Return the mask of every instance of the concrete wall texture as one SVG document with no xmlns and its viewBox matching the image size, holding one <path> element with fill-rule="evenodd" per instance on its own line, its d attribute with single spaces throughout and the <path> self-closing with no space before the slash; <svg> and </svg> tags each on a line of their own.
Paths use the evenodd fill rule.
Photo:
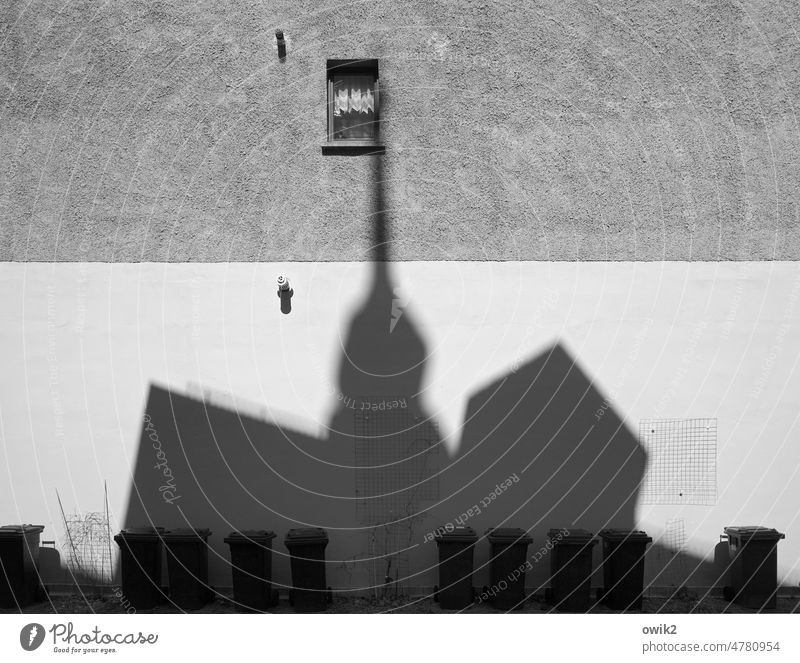
<svg viewBox="0 0 800 663">
<path fill-rule="evenodd" d="M 800 5 L 792 0 L 642 2 L 634 0 L 504 2 L 379 1 L 326 4 L 305 1 L 177 2 L 133 0 L 117 3 L 8 0 L 0 11 L 0 212 L 2 219 L 1 261 L 325 261 L 366 259 L 374 188 L 368 158 L 321 154 L 326 137 L 325 63 L 328 58 L 379 58 L 382 90 L 387 188 L 392 214 L 393 258 L 400 260 L 793 260 L 800 258 L 798 97 Z M 280 63 L 273 42 L 275 28 L 283 28 L 289 40 L 287 59 Z"/>
</svg>

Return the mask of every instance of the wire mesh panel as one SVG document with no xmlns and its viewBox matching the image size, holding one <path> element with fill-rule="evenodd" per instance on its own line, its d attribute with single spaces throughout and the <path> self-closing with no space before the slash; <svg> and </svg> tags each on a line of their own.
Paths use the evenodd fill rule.
<svg viewBox="0 0 800 663">
<path fill-rule="evenodd" d="M 407 583 L 410 572 L 410 549 L 419 517 L 413 517 L 403 521 L 375 527 L 371 529 L 369 553 L 370 562 L 367 566 L 370 577 L 370 584 L 378 596 L 390 597 L 400 594 Z"/>
<path fill-rule="evenodd" d="M 386 407 L 394 403 L 406 403 L 401 397 L 363 397 L 364 409 L 355 410 L 355 463 L 356 517 L 360 523 L 374 527 L 370 539 L 370 555 L 377 558 L 371 566 L 373 586 L 395 591 L 409 573 L 409 552 L 423 502 L 437 499 L 439 494 L 438 473 L 439 436 L 435 424 L 406 407 Z"/>
<path fill-rule="evenodd" d="M 112 560 L 113 556 L 112 551 L 109 522 L 105 514 L 101 512 L 92 512 L 83 514 L 73 514 L 65 518 L 65 542 L 67 567 L 83 581 L 99 584 L 107 584 L 111 582 L 113 577 Z"/>
<path fill-rule="evenodd" d="M 671 519 L 666 522 L 664 535 L 662 539 L 663 545 L 674 554 L 682 554 L 685 548 L 685 525 L 683 519 Z"/>
<path fill-rule="evenodd" d="M 390 410 L 354 410 L 355 420 L 356 514 L 360 523 L 368 525 L 381 525 L 418 513 L 420 502 L 437 499 L 439 494 L 438 475 L 438 432 L 433 422 L 413 413 L 407 408 L 394 408 Z M 399 399 L 369 397 L 363 401 L 372 404 L 403 402 Z"/>
<path fill-rule="evenodd" d="M 648 466 L 642 485 L 640 497 L 643 504 L 674 504 L 715 505 L 717 500 L 717 472 L 716 468 L 717 422 L 715 418 L 702 419 L 665 419 L 641 420 L 639 426 L 639 438 L 648 455 Z"/>
<path fill-rule="evenodd" d="M 686 539 L 685 534 L 685 525 L 683 519 L 673 519 L 666 522 L 663 536 L 659 538 L 656 553 L 660 569 L 658 573 L 657 584 L 664 585 L 680 586 L 686 584 L 688 568 L 685 552 Z"/>
</svg>

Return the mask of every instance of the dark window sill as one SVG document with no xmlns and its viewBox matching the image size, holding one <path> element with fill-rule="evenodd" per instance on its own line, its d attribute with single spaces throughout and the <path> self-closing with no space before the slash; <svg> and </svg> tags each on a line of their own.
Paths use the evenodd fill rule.
<svg viewBox="0 0 800 663">
<path fill-rule="evenodd" d="M 381 154 L 385 152 L 385 145 L 379 142 L 365 141 L 351 141 L 341 140 L 339 141 L 331 141 L 322 145 L 322 153 L 328 155 L 352 155 L 375 154 Z"/>
</svg>

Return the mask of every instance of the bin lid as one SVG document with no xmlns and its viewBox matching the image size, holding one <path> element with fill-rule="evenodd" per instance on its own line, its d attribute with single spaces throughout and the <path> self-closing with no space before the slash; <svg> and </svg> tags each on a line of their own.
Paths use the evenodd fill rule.
<svg viewBox="0 0 800 663">
<path fill-rule="evenodd" d="M 597 540 L 594 534 L 584 529 L 575 529 L 562 528 L 558 529 L 549 529 L 547 536 L 555 545 L 562 544 L 596 544 Z"/>
<path fill-rule="evenodd" d="M 449 543 L 454 542 L 472 543 L 476 542 L 478 538 L 473 528 L 464 526 L 447 528 L 446 525 L 436 529 L 435 540 Z"/>
<path fill-rule="evenodd" d="M 286 546 L 310 544 L 310 543 L 319 544 L 327 544 L 329 539 L 326 531 L 321 528 L 293 528 L 287 532 L 284 542 Z"/>
<path fill-rule="evenodd" d="M 208 529 L 204 528 L 180 528 L 166 531 L 163 536 L 165 540 L 173 542 L 194 541 L 201 539 L 204 541 L 213 533 Z"/>
<path fill-rule="evenodd" d="M 19 525 L 7 525 L 0 527 L 0 537 L 6 538 L 17 537 L 23 535 L 42 532 L 45 528 L 45 526 L 25 524 Z"/>
<path fill-rule="evenodd" d="M 115 540 L 124 539 L 144 539 L 161 538 L 166 530 L 162 527 L 135 527 L 123 529 L 114 537 Z"/>
<path fill-rule="evenodd" d="M 526 530 L 519 528 L 489 528 L 487 531 L 487 537 L 490 542 L 495 543 L 518 544 L 529 545 L 533 539 L 527 534 Z"/>
<path fill-rule="evenodd" d="M 270 541 L 276 537 L 276 535 L 273 531 L 263 530 L 244 530 L 240 531 L 232 531 L 228 536 L 224 538 L 224 543 L 247 543 L 251 542 L 256 543 L 264 543 Z"/>
<path fill-rule="evenodd" d="M 724 528 L 724 532 L 730 536 L 734 536 L 746 540 L 779 540 L 785 538 L 785 534 L 779 532 L 775 529 L 758 526 L 730 526 Z"/>
<path fill-rule="evenodd" d="M 626 529 L 616 529 L 610 528 L 601 530 L 598 535 L 604 539 L 604 540 L 617 542 L 622 541 L 629 541 L 635 543 L 648 543 L 652 542 L 652 537 L 648 536 L 645 531 Z"/>
</svg>

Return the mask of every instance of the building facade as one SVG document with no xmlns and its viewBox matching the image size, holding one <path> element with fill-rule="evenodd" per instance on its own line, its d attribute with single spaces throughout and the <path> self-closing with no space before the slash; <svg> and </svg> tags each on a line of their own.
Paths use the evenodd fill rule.
<svg viewBox="0 0 800 663">
<path fill-rule="evenodd" d="M 797 586 L 800 539 L 796 515 L 800 248 L 798 225 L 798 9 L 792 2 L 671 2 L 656 5 L 633 2 L 471 2 L 354 3 L 329 8 L 310 3 L 7 3 L 0 17 L 0 74 L 4 83 L 2 135 L 2 434 L 10 477 L 0 485 L 3 520 L 61 527 L 54 487 L 76 510 L 95 511 L 106 479 L 114 524 L 212 527 L 212 583 L 224 588 L 229 574 L 222 538 L 232 529 L 328 528 L 329 581 L 336 589 L 370 592 L 387 577 L 408 589 L 435 584 L 435 544 L 429 535 L 446 523 L 531 528 L 537 551 L 549 527 L 641 527 L 656 537 L 647 576 L 653 586 L 718 584 L 719 534 L 726 525 L 763 524 L 787 533 L 778 557 L 781 583 Z M 347 101 L 337 100 L 335 68 L 356 61 L 378 82 L 352 84 Z M 353 145 L 335 142 L 339 112 L 377 123 L 378 135 L 354 133 Z M 477 586 L 488 577 L 488 546 L 476 548 Z M 286 550 L 277 542 L 276 578 L 289 585 Z M 548 579 L 544 562 L 528 574 L 534 589 Z M 289 278 L 291 298 L 276 291 L 279 274 Z"/>
</svg>

